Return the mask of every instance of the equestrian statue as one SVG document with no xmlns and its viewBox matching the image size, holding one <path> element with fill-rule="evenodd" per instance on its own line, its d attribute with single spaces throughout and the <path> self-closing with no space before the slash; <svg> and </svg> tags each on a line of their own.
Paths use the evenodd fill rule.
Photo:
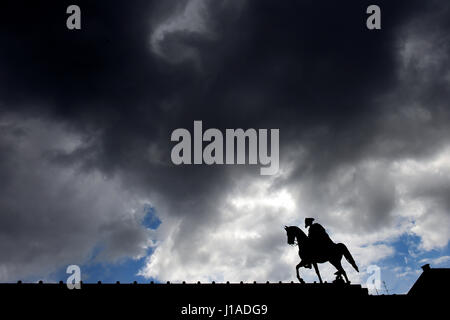
<svg viewBox="0 0 450 320">
<path fill-rule="evenodd" d="M 322 263 L 329 262 L 337 269 L 335 282 L 343 282 L 342 275 L 345 279 L 346 283 L 350 283 L 346 273 L 341 264 L 342 255 L 352 265 L 355 270 L 359 272 L 358 267 L 346 246 L 342 243 L 334 243 L 330 238 L 323 226 L 318 223 L 314 223 L 314 218 L 305 218 L 305 228 L 309 227 L 308 236 L 299 228 L 296 226 L 284 226 L 287 233 L 287 243 L 291 245 L 297 244 L 299 249 L 300 262 L 296 267 L 296 274 L 300 283 L 306 283 L 300 276 L 299 271 L 300 267 L 311 268 L 313 265 L 320 282 L 322 284 L 322 279 L 317 264 Z"/>
</svg>

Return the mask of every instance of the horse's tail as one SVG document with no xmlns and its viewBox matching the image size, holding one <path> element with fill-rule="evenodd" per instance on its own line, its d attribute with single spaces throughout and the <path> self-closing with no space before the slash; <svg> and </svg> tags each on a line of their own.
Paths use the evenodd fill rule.
<svg viewBox="0 0 450 320">
<path fill-rule="evenodd" d="M 356 264 L 352 256 L 347 247 L 343 243 L 339 243 L 338 245 L 340 248 L 342 253 L 346 259 L 354 268 L 358 273 L 359 271 L 358 267 Z"/>
</svg>

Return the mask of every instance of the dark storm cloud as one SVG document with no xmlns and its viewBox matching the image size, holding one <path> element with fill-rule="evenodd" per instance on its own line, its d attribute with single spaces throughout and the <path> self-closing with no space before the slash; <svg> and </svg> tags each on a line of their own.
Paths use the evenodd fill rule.
<svg viewBox="0 0 450 320">
<path fill-rule="evenodd" d="M 428 131 L 436 122 L 441 129 L 448 116 L 445 99 L 449 97 L 444 74 L 432 75 L 426 84 L 419 83 L 425 70 L 405 68 L 405 78 L 400 78 L 399 39 L 415 28 L 423 30 L 424 37 L 445 31 L 435 30 L 434 23 L 448 30 L 448 9 L 440 2 L 400 1 L 377 1 L 382 10 L 382 31 L 368 31 L 365 26 L 367 1 L 255 1 L 238 6 L 222 2 L 202 2 L 202 15 L 173 22 L 165 30 L 156 50 L 151 36 L 175 14 L 182 12 L 190 2 L 162 2 L 140 1 L 114 3 L 103 1 L 77 1 L 82 10 L 82 31 L 69 31 L 65 27 L 67 1 L 39 3 L 2 2 L 0 12 L 2 47 L 0 51 L 0 110 L 54 121 L 83 136 L 84 143 L 75 150 L 59 150 L 46 155 L 49 162 L 66 167 L 80 167 L 86 173 L 99 171 L 107 177 L 120 176 L 127 191 L 152 199 L 161 211 L 180 216 L 193 216 L 180 231 L 180 239 L 193 232 L 201 219 L 214 219 L 215 210 L 225 200 L 221 197 L 234 185 L 237 178 L 257 176 L 257 169 L 195 166 L 177 167 L 170 162 L 170 133 L 177 127 L 191 128 L 194 120 L 203 120 L 204 127 L 227 128 L 280 128 L 281 159 L 282 165 L 299 145 L 304 148 L 306 156 L 296 163 L 289 178 L 280 182 L 294 184 L 300 180 L 311 181 L 311 194 L 320 193 L 320 181 L 342 165 L 372 157 L 390 158 L 434 150 L 433 146 L 442 142 L 445 131 Z M 361 224 L 387 219 L 395 201 L 392 196 L 377 187 L 363 202 L 370 204 L 372 215 Z M 411 94 L 416 95 L 434 120 L 430 123 L 421 123 L 417 116 L 405 122 L 404 111 Z M 413 142 L 409 134 L 417 133 L 417 125 L 422 125 L 423 133 Z M 444 72 L 449 62 L 439 61 L 439 71 Z M 2 190 L 9 185 L 3 179 Z M 442 55 L 449 56 L 446 46 Z"/>
<path fill-rule="evenodd" d="M 321 3 L 290 1 L 277 4 L 271 1 L 249 1 L 236 13 L 222 5 L 208 3 L 207 11 L 216 38 L 202 40 L 202 35 L 181 30 L 168 35 L 164 42 L 188 42 L 184 47 L 195 47 L 203 68 L 199 72 L 186 61 L 173 65 L 150 54 L 149 41 L 152 24 L 152 12 L 167 12 L 166 4 L 163 11 L 155 4 L 142 1 L 131 4 L 111 5 L 106 2 L 81 2 L 84 29 L 76 33 L 64 29 L 66 2 L 49 5 L 4 5 L 2 20 L 8 28 L 2 30 L 2 38 L 13 39 L 2 52 L 3 86 L 2 100 L 6 108 L 30 108 L 70 122 L 77 127 L 101 130 L 101 153 L 98 164 L 106 170 L 125 167 L 148 167 L 147 163 L 137 163 L 152 142 L 168 164 L 169 135 L 173 128 L 191 126 L 194 119 L 202 119 L 206 126 L 222 128 L 245 127 L 279 127 L 284 137 L 282 144 L 288 139 L 300 139 L 307 128 L 324 125 L 338 140 L 330 145 L 363 145 L 370 134 L 371 118 L 374 112 L 371 98 L 387 90 L 395 81 L 396 61 L 394 48 L 395 32 L 417 7 L 411 2 L 383 3 L 383 31 L 369 33 L 365 27 L 365 2 Z M 353 151 L 349 149 L 334 150 L 335 158 L 348 157 Z M 167 168 L 172 178 L 182 177 L 187 170 Z M 199 169 L 194 175 L 215 172 L 219 170 Z M 202 179 L 195 179 L 199 185 Z"/>
</svg>

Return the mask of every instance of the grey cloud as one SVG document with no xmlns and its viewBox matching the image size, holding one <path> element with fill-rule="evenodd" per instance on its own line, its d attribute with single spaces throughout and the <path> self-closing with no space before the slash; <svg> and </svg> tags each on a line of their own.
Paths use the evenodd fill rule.
<svg viewBox="0 0 450 320">
<path fill-rule="evenodd" d="M 0 249 L 2 272 L 1 281 L 15 281 L 20 279 L 45 276 L 69 264 L 82 264 L 89 261 L 95 247 L 102 247 L 98 260 L 112 262 L 128 257 L 142 257 L 151 243 L 151 233 L 139 223 L 145 213 L 143 209 L 132 195 L 128 194 L 112 179 L 104 179 L 100 173 L 86 174 L 73 168 L 61 167 L 48 160 L 46 156 L 47 148 L 53 148 L 58 144 L 58 140 L 70 140 L 77 138 L 65 132 L 64 127 L 50 122 L 23 118 L 19 116 L 2 114 L 0 145 L 2 152 L 2 163 L 0 174 L 2 178 L 0 225 L 1 242 Z M 132 209 L 137 210 L 135 214 L 130 213 Z"/>
</svg>

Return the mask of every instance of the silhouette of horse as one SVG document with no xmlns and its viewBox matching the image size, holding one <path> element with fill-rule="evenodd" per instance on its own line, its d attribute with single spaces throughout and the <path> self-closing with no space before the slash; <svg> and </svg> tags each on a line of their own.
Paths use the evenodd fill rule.
<svg viewBox="0 0 450 320">
<path fill-rule="evenodd" d="M 310 240 L 302 230 L 296 226 L 284 226 L 287 233 L 287 240 L 288 244 L 293 245 L 297 244 L 299 248 L 300 263 L 296 267 L 297 277 L 301 284 L 306 282 L 299 276 L 299 267 L 307 267 L 311 268 L 311 264 L 313 265 L 320 282 L 322 284 L 322 279 L 320 275 L 317 263 L 324 263 L 328 261 L 337 269 L 336 276 L 336 281 L 342 281 L 342 274 L 348 284 L 350 282 L 347 277 L 346 273 L 341 264 L 342 255 L 344 256 L 349 263 L 353 266 L 355 270 L 359 272 L 358 268 L 352 256 L 346 246 L 342 243 L 337 244 L 333 242 L 331 246 L 326 250 L 318 250 L 316 246 Z"/>
</svg>

